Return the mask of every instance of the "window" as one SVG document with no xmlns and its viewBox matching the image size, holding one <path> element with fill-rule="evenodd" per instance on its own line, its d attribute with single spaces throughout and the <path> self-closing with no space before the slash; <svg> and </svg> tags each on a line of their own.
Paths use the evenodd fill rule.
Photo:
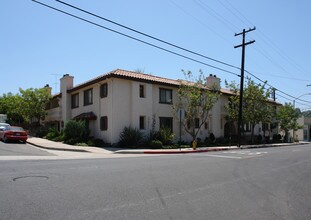
<svg viewBox="0 0 311 220">
<path fill-rule="evenodd" d="M 108 120 L 107 116 L 104 116 L 100 118 L 100 129 L 103 130 L 107 130 L 108 128 Z"/>
<path fill-rule="evenodd" d="M 207 131 L 209 129 L 209 125 L 208 122 L 206 122 L 204 123 L 204 127 Z"/>
<path fill-rule="evenodd" d="M 159 101 L 161 103 L 168 104 L 172 104 L 172 90 L 170 89 L 166 89 L 160 88 L 159 93 L 160 93 L 159 96 L 160 96 Z"/>
<path fill-rule="evenodd" d="M 247 132 L 251 132 L 251 126 L 249 122 L 247 123 L 245 123 L 244 126 L 244 131 Z"/>
<path fill-rule="evenodd" d="M 84 93 L 84 105 L 91 105 L 93 102 L 93 89 L 87 89 L 89 90 L 85 90 Z"/>
<path fill-rule="evenodd" d="M 145 86 L 143 85 L 139 85 L 139 97 L 144 98 L 145 98 Z"/>
<path fill-rule="evenodd" d="M 72 108 L 76 108 L 79 107 L 79 93 L 75 94 L 74 93 L 71 97 L 71 106 Z"/>
<path fill-rule="evenodd" d="M 141 130 L 144 130 L 145 128 L 145 116 L 140 116 L 139 120 L 140 126 L 139 126 Z"/>
<path fill-rule="evenodd" d="M 195 118 L 195 128 L 199 128 L 199 118 Z"/>
<path fill-rule="evenodd" d="M 100 97 L 103 98 L 108 96 L 108 85 L 106 82 L 104 85 L 103 83 L 100 87 Z"/>
<path fill-rule="evenodd" d="M 159 118 L 160 122 L 160 128 L 168 128 L 172 131 L 170 132 L 173 132 L 173 118 L 171 117 L 161 117 Z"/>
</svg>

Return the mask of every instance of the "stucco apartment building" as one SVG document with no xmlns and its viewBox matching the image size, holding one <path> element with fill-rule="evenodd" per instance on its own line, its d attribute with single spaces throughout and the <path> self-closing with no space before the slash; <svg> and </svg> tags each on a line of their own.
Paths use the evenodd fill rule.
<svg viewBox="0 0 311 220">
<path fill-rule="evenodd" d="M 56 125 L 59 129 L 63 128 L 65 122 L 70 119 L 84 119 L 88 121 L 92 136 L 102 139 L 107 143 L 113 144 L 118 143 L 120 134 L 125 126 L 131 126 L 139 129 L 147 135 L 151 129 L 159 130 L 162 127 L 170 127 L 175 134 L 177 141 L 181 135 L 183 141 L 190 141 L 191 137 L 187 133 L 182 130 L 180 134 L 180 124 L 179 120 L 172 111 L 172 104 L 177 98 L 176 94 L 181 82 L 178 80 L 168 79 L 147 74 L 117 69 L 81 84 L 75 86 L 73 81 L 74 77 L 67 74 L 60 79 L 60 94 L 54 95 L 50 104 L 45 122 Z M 233 95 L 229 90 L 224 89 L 220 89 L 220 79 L 214 75 L 210 75 L 207 79 L 207 87 L 215 84 L 219 87 L 221 95 L 211 111 L 207 122 L 199 134 L 203 141 L 211 132 L 217 137 L 223 137 L 227 135 L 236 133 L 236 126 L 229 126 L 225 119 L 226 111 L 224 107 L 228 100 L 228 96 Z M 259 134 L 262 130 L 259 124 L 255 129 L 255 134 Z"/>
</svg>

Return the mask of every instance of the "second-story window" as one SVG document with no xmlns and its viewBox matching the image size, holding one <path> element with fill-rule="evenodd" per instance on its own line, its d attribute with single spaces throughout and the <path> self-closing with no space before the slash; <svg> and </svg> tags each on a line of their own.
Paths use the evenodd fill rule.
<svg viewBox="0 0 311 220">
<path fill-rule="evenodd" d="M 77 94 L 73 94 L 71 97 L 71 107 L 74 108 L 78 108 L 79 106 L 79 93 L 75 93 Z"/>
<path fill-rule="evenodd" d="M 195 128 L 199 128 L 200 126 L 200 122 L 199 118 L 195 118 L 195 122 L 194 120 L 195 124 Z"/>
<path fill-rule="evenodd" d="M 143 85 L 139 85 L 139 97 L 141 98 L 145 98 L 145 86 Z"/>
<path fill-rule="evenodd" d="M 160 93 L 159 96 L 159 102 L 161 103 L 168 104 L 172 104 L 172 91 L 173 90 L 169 89 L 160 88 L 159 93 Z"/>
<path fill-rule="evenodd" d="M 93 104 L 93 89 L 87 89 L 89 90 L 85 90 L 84 93 L 84 105 L 89 105 Z"/>
<path fill-rule="evenodd" d="M 100 97 L 103 98 L 108 96 L 108 85 L 109 84 L 105 83 L 101 85 L 100 88 Z"/>
</svg>

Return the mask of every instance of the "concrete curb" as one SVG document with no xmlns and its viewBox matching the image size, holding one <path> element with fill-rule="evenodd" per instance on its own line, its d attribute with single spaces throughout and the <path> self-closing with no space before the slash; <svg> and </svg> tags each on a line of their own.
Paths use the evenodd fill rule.
<svg viewBox="0 0 311 220">
<path fill-rule="evenodd" d="M 283 143 L 277 144 L 257 145 L 251 145 L 243 146 L 239 149 L 247 149 L 262 148 L 278 147 L 292 146 L 299 145 L 304 145 L 309 143 L 305 143 L 303 142 L 301 143 Z"/>
<path fill-rule="evenodd" d="M 309 144 L 306 142 L 301 142 L 297 143 L 285 143 L 275 144 L 253 145 L 249 145 L 241 146 L 241 148 L 230 146 L 232 147 L 210 147 L 212 148 L 194 150 L 190 149 L 182 149 L 184 150 L 176 149 L 150 150 L 145 149 L 137 150 L 138 149 L 119 150 L 112 153 L 115 154 L 183 154 L 196 153 L 213 152 L 217 151 L 238 150 L 246 149 L 261 148 L 276 147 L 291 146 Z M 27 143 L 40 148 L 49 150 L 66 151 L 79 152 L 83 152 L 92 153 L 92 151 L 87 149 L 82 149 L 78 147 L 77 148 L 73 147 L 54 147 L 44 146 L 44 144 L 27 141 Z"/>
<path fill-rule="evenodd" d="M 120 154 L 183 154 L 194 153 L 213 152 L 218 151 L 237 150 L 252 149 L 257 148 L 261 148 L 280 147 L 291 146 L 309 144 L 307 143 L 280 143 L 282 144 L 278 144 L 256 145 L 252 145 L 242 146 L 241 148 L 235 147 L 222 147 L 210 149 L 194 150 L 146 150 L 120 150 L 113 153 Z"/>
<path fill-rule="evenodd" d="M 60 148 L 48 147 L 37 144 L 36 144 L 26 141 L 28 144 L 44 149 L 50 150 L 65 151 L 81 152 L 85 152 L 90 153 L 89 151 L 81 149 L 76 149 Z"/>
<path fill-rule="evenodd" d="M 216 148 L 218 149 L 214 148 L 216 149 L 212 149 L 196 150 L 182 150 L 176 151 L 178 150 L 170 151 L 145 151 L 142 153 L 147 154 L 180 154 L 197 153 L 209 152 L 216 151 L 224 151 L 234 149 L 232 148 Z"/>
</svg>

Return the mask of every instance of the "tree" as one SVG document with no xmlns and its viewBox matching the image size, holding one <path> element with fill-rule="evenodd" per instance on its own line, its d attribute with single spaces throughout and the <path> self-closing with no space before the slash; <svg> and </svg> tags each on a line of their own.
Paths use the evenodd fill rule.
<svg viewBox="0 0 311 220">
<path fill-rule="evenodd" d="M 270 94 L 270 89 L 265 89 L 266 83 L 256 85 L 254 81 L 248 78 L 247 84 L 244 88 L 243 103 L 243 112 L 242 117 L 243 123 L 251 123 L 251 138 L 252 144 L 254 141 L 254 129 L 256 124 L 263 123 L 271 123 L 274 115 L 274 111 L 273 106 L 269 100 Z M 228 103 L 225 107 L 227 109 L 228 115 L 229 120 L 236 121 L 238 120 L 239 108 L 239 100 L 238 85 L 234 82 L 230 84 L 226 83 L 228 88 L 229 88 L 233 91 L 235 95 L 231 96 Z"/>
<path fill-rule="evenodd" d="M 22 99 L 20 95 L 18 94 L 7 93 L 2 95 L 4 96 L 0 97 L 0 113 L 2 114 L 6 114 L 8 123 L 13 124 L 20 124 L 24 122 L 24 119 L 22 111 Z"/>
<path fill-rule="evenodd" d="M 200 69 L 198 79 L 195 79 L 191 71 L 187 72 L 183 71 L 186 79 L 185 81 L 180 81 L 181 83 L 177 93 L 178 98 L 177 102 L 173 105 L 173 109 L 177 116 L 179 109 L 185 109 L 185 115 L 181 122 L 184 129 L 187 133 L 191 135 L 193 142 L 196 138 L 202 126 L 204 125 L 208 118 L 209 112 L 218 99 L 219 93 L 215 88 L 208 89 L 206 86 L 206 79 L 204 76 L 202 71 Z"/>
<path fill-rule="evenodd" d="M 22 112 L 24 117 L 27 122 L 38 122 L 40 125 L 40 121 L 44 119 L 47 113 L 46 112 L 46 107 L 51 98 L 51 95 L 49 90 L 47 87 L 43 87 L 45 88 L 35 89 L 32 88 L 24 90 L 20 88 L 20 90 L 22 101 L 22 106 L 23 110 Z"/>
<path fill-rule="evenodd" d="M 277 118 L 279 122 L 280 128 L 285 131 L 285 135 L 287 138 L 289 130 L 291 130 L 295 131 L 302 127 L 298 125 L 297 120 L 299 117 L 299 113 L 295 110 L 294 106 L 290 103 L 286 103 L 282 106 L 281 106 L 277 113 Z"/>
</svg>

